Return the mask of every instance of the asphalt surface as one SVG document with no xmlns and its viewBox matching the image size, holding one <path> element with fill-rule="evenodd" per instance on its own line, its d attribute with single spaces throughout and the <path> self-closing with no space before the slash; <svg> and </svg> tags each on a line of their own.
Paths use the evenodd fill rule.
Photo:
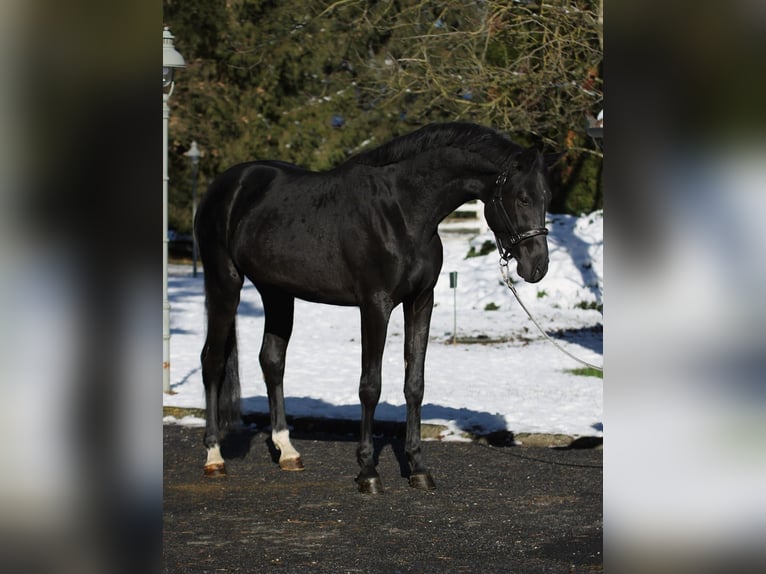
<svg viewBox="0 0 766 574">
<path fill-rule="evenodd" d="M 293 443 L 303 457 L 305 472 L 281 472 L 275 461 L 277 456 L 266 433 L 246 430 L 233 435 L 223 450 L 228 474 L 220 479 L 203 477 L 203 429 L 166 425 L 164 431 L 163 573 L 289 573 L 298 572 L 327 573 L 523 573 L 602 572 L 602 451 L 598 449 L 558 449 L 431 441 L 423 443 L 425 455 L 438 489 L 425 492 L 408 487 L 402 440 L 393 436 L 380 436 L 375 443 L 384 490 L 382 495 L 363 495 L 356 492 L 356 437 L 318 432 L 293 432 Z"/>
</svg>

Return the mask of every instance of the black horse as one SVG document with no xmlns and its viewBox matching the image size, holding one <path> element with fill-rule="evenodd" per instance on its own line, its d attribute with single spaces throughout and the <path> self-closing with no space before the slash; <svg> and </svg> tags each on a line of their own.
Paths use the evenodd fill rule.
<svg viewBox="0 0 766 574">
<path fill-rule="evenodd" d="M 373 418 L 381 390 L 381 365 L 391 311 L 402 303 L 405 322 L 405 396 L 407 408 L 405 449 L 411 472 L 409 482 L 412 487 L 431 489 L 435 486 L 423 459 L 420 441 L 421 406 L 424 390 L 424 364 L 434 297 L 433 292 L 442 264 L 442 248 L 437 225 L 460 205 L 475 198 L 485 202 L 485 216 L 504 259 L 516 258 L 518 274 L 528 282 L 540 281 L 548 270 L 545 214 L 550 198 L 544 159 L 538 150 L 521 147 L 496 130 L 469 123 L 433 124 L 352 157 L 333 170 L 317 173 L 280 161 L 247 162 L 228 169 L 212 183 L 198 210 L 194 226 L 204 270 L 207 313 L 207 336 L 201 356 L 207 417 L 204 443 L 209 451 L 205 471 L 209 476 L 225 473 L 218 443 L 222 432 L 240 417 L 235 317 L 244 278 L 249 278 L 261 294 L 265 316 L 265 328 L 259 358 L 267 387 L 273 443 L 280 452 L 279 465 L 284 470 L 302 470 L 300 455 L 290 443 L 283 398 L 283 378 L 286 351 L 293 325 L 294 299 L 361 308 L 362 370 L 359 391 L 362 409 L 360 441 L 356 457 L 361 468 L 357 481 L 359 492 L 383 491 L 373 458 Z"/>
</svg>

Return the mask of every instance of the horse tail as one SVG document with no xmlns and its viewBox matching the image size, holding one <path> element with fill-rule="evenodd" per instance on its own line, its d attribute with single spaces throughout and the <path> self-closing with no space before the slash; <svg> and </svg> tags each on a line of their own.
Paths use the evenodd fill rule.
<svg viewBox="0 0 766 574">
<path fill-rule="evenodd" d="M 225 431 L 240 420 L 240 387 L 236 325 L 236 314 L 244 277 L 235 264 L 227 248 L 225 219 L 228 209 L 227 189 L 218 178 L 200 203 L 195 219 L 194 228 L 204 275 L 205 293 L 205 303 L 207 311 L 207 335 L 201 356 L 203 381 L 206 389 L 207 417 L 215 417 L 218 430 Z"/>
<path fill-rule="evenodd" d="M 241 394 L 241 386 L 239 374 L 236 323 L 234 320 L 231 325 L 227 340 L 224 371 L 218 395 L 218 418 L 220 430 L 224 432 L 239 422 L 241 418 L 240 402 Z"/>
</svg>

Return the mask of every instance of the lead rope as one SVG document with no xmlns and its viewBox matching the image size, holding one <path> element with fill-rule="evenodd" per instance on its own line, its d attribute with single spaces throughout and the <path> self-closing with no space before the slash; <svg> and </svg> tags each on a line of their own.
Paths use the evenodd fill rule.
<svg viewBox="0 0 766 574">
<path fill-rule="evenodd" d="M 603 372 L 603 367 L 595 365 L 581 359 L 569 352 L 548 335 L 535 319 L 522 301 L 513 284 L 510 279 L 508 269 L 508 260 L 501 258 L 500 265 L 503 280 L 512 292 L 522 308 L 525 311 L 529 318 L 540 331 L 546 339 L 562 352 L 576 361 L 590 368 Z"/>
</svg>

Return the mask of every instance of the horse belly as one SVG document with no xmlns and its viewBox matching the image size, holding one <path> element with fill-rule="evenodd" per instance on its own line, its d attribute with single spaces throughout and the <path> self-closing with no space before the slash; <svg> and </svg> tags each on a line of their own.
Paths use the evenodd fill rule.
<svg viewBox="0 0 766 574">
<path fill-rule="evenodd" d="M 237 263 L 245 274 L 256 286 L 263 285 L 280 288 L 295 297 L 313 302 L 349 306 L 359 304 L 354 291 L 353 274 L 341 256 L 341 249 L 335 237 L 318 235 L 289 233 L 290 230 L 271 228 L 267 224 L 249 237 L 245 248 L 238 250 Z"/>
</svg>

